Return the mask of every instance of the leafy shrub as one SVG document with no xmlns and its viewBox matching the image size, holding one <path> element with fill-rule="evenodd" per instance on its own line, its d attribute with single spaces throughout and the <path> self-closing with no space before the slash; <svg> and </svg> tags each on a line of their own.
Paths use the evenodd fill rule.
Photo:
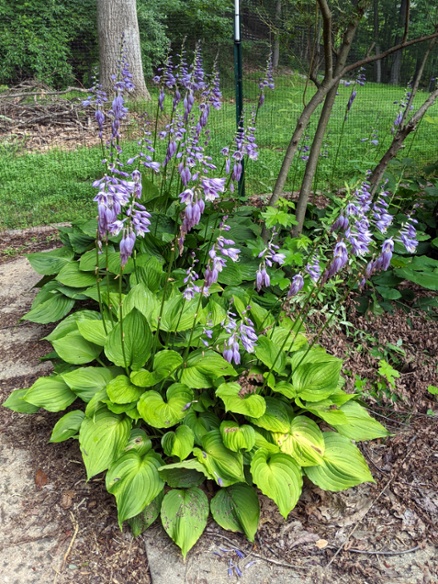
<svg viewBox="0 0 438 584">
<path fill-rule="evenodd" d="M 115 83 L 116 95 L 108 112 L 105 108 L 106 97 L 97 85 L 86 104 L 93 105 L 105 155 L 106 174 L 95 182 L 98 219 L 60 229 L 63 248 L 28 256 L 33 268 L 42 275 L 41 288 L 29 312 L 22 318 L 41 323 L 60 322 L 46 338 L 53 345 L 54 374 L 39 379 L 29 388 L 15 390 L 3 405 L 19 412 L 34 413 L 41 407 L 51 412 L 66 412 L 55 425 L 50 442 L 78 439 L 88 479 L 106 471 L 106 487 L 116 498 L 120 527 L 126 520 L 137 535 L 160 516 L 164 529 L 186 555 L 203 532 L 209 512 L 223 528 L 242 532 L 253 542 L 258 525 L 259 507 L 256 488 L 274 501 L 285 519 L 300 499 L 304 475 L 324 490 L 339 491 L 374 479 L 355 442 L 387 436 L 387 431 L 343 388 L 342 361 L 307 339 L 303 324 L 313 298 L 350 268 L 355 279 L 389 267 L 394 240 L 386 239 L 380 249 L 371 242 L 367 213 L 378 208 L 370 202 L 366 182 L 353 191 L 346 208 L 317 242 L 303 241 L 298 253 L 288 236 L 280 238 L 276 230 L 289 223 L 286 204 L 277 214 L 244 204 L 234 197 L 242 171 L 242 160 L 258 158 L 253 125 L 238 130 L 233 144 L 222 151 L 222 163 L 213 164 L 205 149 L 209 108 L 221 106 L 217 74 L 205 75 L 199 50 L 189 67 L 183 53 L 176 68 L 169 63 L 155 79 L 159 87 L 158 107 L 169 122 L 160 132 L 147 125 L 138 156 L 122 161 L 121 130 L 128 114 L 123 95 L 132 87 L 126 62 Z M 261 217 L 273 228 L 271 240 L 261 239 Z M 218 487 L 210 501 L 201 485 L 207 481 Z M 273 86 L 270 67 L 260 91 Z M 360 258 L 372 253 L 367 263 Z M 161 150 L 165 161 L 157 161 Z"/>
</svg>

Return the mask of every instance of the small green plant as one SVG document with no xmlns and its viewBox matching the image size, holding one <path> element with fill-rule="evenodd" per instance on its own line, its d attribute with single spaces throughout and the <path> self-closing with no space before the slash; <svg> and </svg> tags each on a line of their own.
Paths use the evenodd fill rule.
<svg viewBox="0 0 438 584">
<path fill-rule="evenodd" d="M 345 204 L 355 209 L 349 234 L 344 234 L 346 210 L 320 238 L 320 244 L 304 238 L 292 245 L 289 234 L 273 231 L 268 242 L 261 237 L 260 211 L 235 198 L 244 160 L 258 158 L 253 125 L 238 130 L 233 145 L 223 149 L 221 164 L 213 164 L 202 148 L 210 107 L 219 107 L 220 97 L 217 75 L 205 77 L 198 50 L 190 68 L 183 52 L 177 69 L 168 63 L 157 78 L 159 113 L 172 89 L 169 123 L 160 133 L 146 126 L 140 154 L 123 161 L 119 129 L 127 111 L 123 96 L 130 86 L 129 70 L 123 61 L 110 111 L 105 110 L 106 97 L 97 85 L 92 97 L 106 165 L 104 176 L 94 182 L 99 218 L 59 229 L 63 248 L 27 256 L 34 269 L 43 276 L 39 293 L 24 319 L 40 323 L 59 323 L 46 338 L 53 346 L 54 373 L 37 380 L 30 388 L 16 389 L 3 405 L 21 413 L 35 413 L 40 407 L 52 412 L 65 412 L 54 426 L 50 441 L 78 440 L 88 479 L 105 472 L 106 489 L 115 496 L 120 527 L 126 520 L 137 535 L 160 516 L 163 527 L 185 556 L 204 531 L 209 513 L 225 529 L 242 532 L 253 542 L 259 521 L 258 489 L 274 501 L 285 518 L 298 502 L 305 476 L 322 489 L 339 491 L 374 479 L 355 442 L 388 436 L 388 432 L 343 388 L 342 362 L 305 336 L 305 319 L 322 290 L 348 273 L 352 282 L 388 267 L 394 245 L 390 238 L 379 248 L 369 239 L 366 251 L 360 241 L 371 198 L 366 182 L 360 185 Z M 265 217 L 275 229 L 291 225 L 288 204 Z M 273 83 L 270 68 L 261 90 Z M 157 161 L 160 144 L 165 160 Z M 110 139 L 102 138 L 109 124 Z"/>
</svg>

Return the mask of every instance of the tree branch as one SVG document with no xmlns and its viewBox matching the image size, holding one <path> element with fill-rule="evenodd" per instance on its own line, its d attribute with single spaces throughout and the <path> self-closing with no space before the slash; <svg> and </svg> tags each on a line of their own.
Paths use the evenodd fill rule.
<svg viewBox="0 0 438 584">
<path fill-rule="evenodd" d="M 318 0 L 318 4 L 320 8 L 322 16 L 323 22 L 324 55 L 325 61 L 325 79 L 331 79 L 333 75 L 333 58 L 332 35 L 332 14 L 326 0 Z"/>
</svg>

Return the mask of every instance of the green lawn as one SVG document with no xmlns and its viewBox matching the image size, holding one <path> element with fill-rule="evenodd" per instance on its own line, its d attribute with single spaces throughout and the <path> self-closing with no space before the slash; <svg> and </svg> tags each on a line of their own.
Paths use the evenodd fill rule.
<svg viewBox="0 0 438 584">
<path fill-rule="evenodd" d="M 73 151 L 52 150 L 44 153 L 17 153 L 5 144 L 0 144 L 0 229 L 24 227 L 73 220 L 95 215 L 94 190 L 90 184 L 103 173 L 101 149 L 96 147 L 83 147 Z M 357 95 L 344 126 L 345 108 L 352 89 L 341 85 L 327 133 L 314 188 L 325 189 L 333 186 L 342 187 L 346 181 L 362 177 L 365 171 L 377 163 L 391 141 L 391 126 L 400 108 L 395 102 L 403 98 L 404 88 L 368 83 L 363 87 L 358 87 Z M 267 90 L 266 100 L 258 115 L 257 126 L 257 140 L 260 150 L 260 161 L 247 164 L 246 194 L 266 193 L 271 190 L 292 132 L 305 100 L 310 98 L 313 88 L 309 85 L 306 95 L 304 81 L 296 75 L 277 77 L 275 91 Z M 436 160 L 438 109 L 436 104 L 429 112 L 429 121 L 423 120 L 415 135 L 409 137 L 400 157 L 411 157 L 419 166 Z M 226 99 L 222 110 L 212 114 L 209 126 L 211 130 L 210 148 L 212 153 L 218 152 L 232 140 L 235 124 L 235 112 L 232 97 L 232 88 L 224 89 Z M 248 112 L 258 100 L 258 76 L 244 84 L 245 106 Z M 295 191 L 299 186 L 305 164 L 298 156 L 292 167 L 286 189 Z M 136 142 L 132 140 L 123 146 L 128 158 L 136 152 Z M 421 91 L 414 102 L 417 107 L 428 95 Z M 307 143 L 315 129 L 316 118 L 309 127 Z M 376 136 L 379 142 L 376 147 L 369 141 Z M 339 147 L 335 169 L 334 162 Z"/>
</svg>

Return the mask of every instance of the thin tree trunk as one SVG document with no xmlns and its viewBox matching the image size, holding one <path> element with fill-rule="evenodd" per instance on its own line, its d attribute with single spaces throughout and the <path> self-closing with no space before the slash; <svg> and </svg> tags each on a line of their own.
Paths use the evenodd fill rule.
<svg viewBox="0 0 438 584">
<path fill-rule="evenodd" d="M 275 15 L 275 31 L 273 53 L 273 68 L 275 69 L 279 66 L 280 48 L 280 32 L 281 20 L 282 0 L 277 0 L 276 4 Z"/>
<path fill-rule="evenodd" d="M 373 12 L 374 20 L 374 36 L 375 50 L 376 54 L 380 54 L 380 42 L 379 19 L 378 0 L 374 0 Z M 382 70 L 381 61 L 377 60 L 375 63 L 375 69 L 374 67 L 375 75 L 375 83 L 381 83 L 382 77 Z"/>
<path fill-rule="evenodd" d="M 136 0 L 97 0 L 98 28 L 100 64 L 100 83 L 107 92 L 111 92 L 114 82 L 111 76 L 116 75 L 119 69 L 121 44 L 123 39 L 125 55 L 127 59 L 135 88 L 132 94 L 135 98 L 150 100 L 150 96 L 145 83 L 142 62 L 139 30 L 137 17 Z"/>
<path fill-rule="evenodd" d="M 402 51 L 398 51 L 395 55 L 391 69 L 390 76 L 390 83 L 394 85 L 400 85 L 400 76 L 402 64 Z M 402 0 L 401 2 L 399 16 L 398 21 L 399 27 L 404 27 L 405 31 L 403 37 L 404 39 L 407 34 L 407 30 L 409 10 L 409 0 Z M 399 33 L 396 37 L 394 44 L 398 44 L 402 37 Z"/>
</svg>

